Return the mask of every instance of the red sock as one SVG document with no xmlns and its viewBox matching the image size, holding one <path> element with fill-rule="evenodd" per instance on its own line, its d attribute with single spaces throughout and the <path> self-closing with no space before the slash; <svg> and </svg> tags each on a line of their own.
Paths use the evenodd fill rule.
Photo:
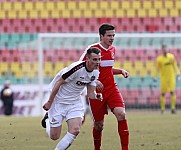
<svg viewBox="0 0 181 150">
<path fill-rule="evenodd" d="M 102 135 L 102 131 L 98 131 L 97 129 L 93 128 L 93 133 L 94 143 L 94 147 L 95 149 L 93 150 L 102 150 L 100 149 L 101 147 L 101 141 Z"/>
<path fill-rule="evenodd" d="M 118 121 L 118 130 L 121 142 L 122 150 L 128 150 L 129 138 L 129 132 L 128 127 L 127 120 L 122 120 Z"/>
</svg>

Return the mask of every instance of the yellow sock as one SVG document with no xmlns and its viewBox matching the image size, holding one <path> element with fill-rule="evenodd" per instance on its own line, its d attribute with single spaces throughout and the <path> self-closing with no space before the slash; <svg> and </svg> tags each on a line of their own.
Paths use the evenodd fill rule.
<svg viewBox="0 0 181 150">
<path fill-rule="evenodd" d="M 176 108 L 176 94 L 172 94 L 174 95 L 171 95 L 171 110 L 175 110 Z"/>
<path fill-rule="evenodd" d="M 165 100 L 164 96 L 160 96 L 160 106 L 162 111 L 166 110 L 165 109 Z"/>
</svg>

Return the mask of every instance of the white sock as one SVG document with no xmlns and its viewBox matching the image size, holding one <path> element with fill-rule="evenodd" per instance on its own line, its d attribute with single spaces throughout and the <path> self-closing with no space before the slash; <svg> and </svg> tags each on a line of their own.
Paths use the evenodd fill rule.
<svg viewBox="0 0 181 150">
<path fill-rule="evenodd" d="M 66 150 L 73 142 L 76 138 L 76 136 L 68 132 L 67 133 L 60 141 L 57 145 L 55 149 L 56 150 Z"/>
<path fill-rule="evenodd" d="M 50 123 L 48 118 L 45 120 L 46 124 L 46 132 L 50 138 Z"/>
</svg>

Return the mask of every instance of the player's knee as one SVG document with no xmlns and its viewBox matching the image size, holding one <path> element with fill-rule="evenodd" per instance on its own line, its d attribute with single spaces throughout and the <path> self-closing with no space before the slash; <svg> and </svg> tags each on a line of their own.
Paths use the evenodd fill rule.
<svg viewBox="0 0 181 150">
<path fill-rule="evenodd" d="M 117 119 L 118 120 L 125 120 L 126 118 L 126 113 L 124 108 L 123 108 L 118 107 L 114 109 L 113 112 Z"/>
<path fill-rule="evenodd" d="M 102 131 L 104 126 L 103 122 L 98 122 L 96 123 L 95 121 L 94 126 L 98 131 Z"/>
<path fill-rule="evenodd" d="M 75 127 L 73 128 L 69 131 L 69 132 L 74 135 L 77 136 L 80 132 L 80 127 Z"/>
<path fill-rule="evenodd" d="M 119 113 L 118 111 L 116 115 L 115 113 L 117 120 L 125 120 L 126 119 L 126 115 L 125 111 L 120 111 Z"/>
<path fill-rule="evenodd" d="M 50 137 L 52 140 L 56 140 L 59 139 L 60 136 L 56 134 L 51 134 Z"/>
</svg>

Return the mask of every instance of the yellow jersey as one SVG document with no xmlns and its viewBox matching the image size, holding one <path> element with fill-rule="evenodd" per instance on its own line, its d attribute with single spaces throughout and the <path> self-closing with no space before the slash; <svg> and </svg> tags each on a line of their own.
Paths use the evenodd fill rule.
<svg viewBox="0 0 181 150">
<path fill-rule="evenodd" d="M 175 81 L 176 77 L 175 79 L 177 72 L 177 66 L 174 55 L 170 53 L 166 53 L 168 54 L 166 56 L 162 55 L 158 56 L 156 62 L 157 67 L 158 71 L 160 74 L 160 83 L 161 91 L 165 93 L 166 92 L 174 91 L 175 89 Z"/>
</svg>

